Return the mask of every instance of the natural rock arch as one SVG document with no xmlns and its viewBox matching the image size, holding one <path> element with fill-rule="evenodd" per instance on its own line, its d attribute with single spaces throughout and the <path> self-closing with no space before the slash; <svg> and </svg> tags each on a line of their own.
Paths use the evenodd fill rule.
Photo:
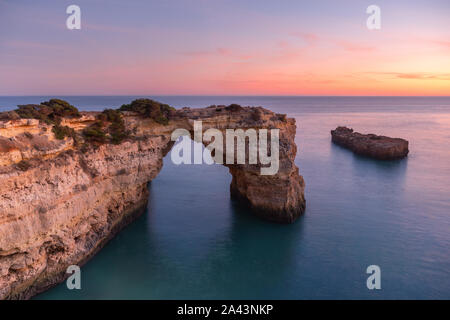
<svg viewBox="0 0 450 320">
<path fill-rule="evenodd" d="M 288 118 L 284 115 L 277 114 L 262 108 L 241 108 L 229 110 L 225 107 L 211 107 L 202 109 L 183 109 L 179 111 L 177 120 L 179 127 L 188 130 L 192 139 L 194 135 L 194 121 L 201 121 L 203 133 L 211 128 L 220 130 L 225 138 L 225 129 L 241 129 L 245 130 L 252 129 L 279 129 L 279 167 L 277 173 L 273 175 L 261 175 L 261 164 L 254 165 L 248 164 L 248 147 L 246 151 L 246 164 L 226 164 L 232 177 L 230 188 L 230 195 L 248 204 L 254 214 L 267 220 L 283 223 L 291 223 L 305 211 L 304 180 L 294 162 L 297 150 L 295 139 L 296 128 L 295 119 Z M 206 146 L 211 142 L 200 141 Z M 226 163 L 225 154 L 222 162 Z M 224 143 L 224 153 L 226 148 Z"/>
<path fill-rule="evenodd" d="M 82 152 L 74 148 L 70 139 L 55 140 L 50 125 L 28 120 L 0 121 L 1 139 L 9 141 L 8 148 L 0 149 L 0 194 L 2 198 L 0 202 L 0 299 L 15 298 L 28 298 L 64 280 L 69 265 L 81 265 L 89 259 L 124 226 L 145 210 L 148 199 L 148 182 L 155 178 L 162 168 L 163 158 L 172 147 L 171 134 L 177 127 L 193 131 L 193 121 L 202 120 L 204 130 L 214 128 L 221 130 L 254 128 L 279 129 L 279 171 L 274 175 L 262 176 L 258 165 L 227 165 L 232 176 L 231 195 L 248 203 L 256 215 L 269 220 L 286 223 L 293 222 L 305 210 L 304 183 L 294 162 L 297 150 L 294 140 L 296 131 L 295 120 L 262 108 L 211 107 L 202 109 L 183 109 L 176 111 L 168 125 L 157 124 L 151 119 L 129 112 L 124 112 L 125 126 L 133 131 L 133 137 L 118 144 L 104 144 L 87 152 Z M 95 120 L 96 113 L 85 112 L 78 119 L 64 119 L 61 123 L 80 131 Z M 25 155 L 28 159 L 26 168 L 17 165 Z"/>
</svg>

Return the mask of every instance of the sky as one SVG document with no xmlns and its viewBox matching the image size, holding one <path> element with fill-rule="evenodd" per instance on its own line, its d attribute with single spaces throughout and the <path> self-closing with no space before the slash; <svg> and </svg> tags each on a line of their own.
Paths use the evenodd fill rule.
<svg viewBox="0 0 450 320">
<path fill-rule="evenodd" d="M 450 0 L 317 0 L 313 1 L 291 0 L 66 0 L 0 0 L 0 95 L 402 95 L 450 95 Z M 66 8 L 73 3 L 81 8 L 81 30 L 69 30 L 66 26 Z M 366 8 L 373 3 L 381 8 L 381 30 L 369 30 L 366 25 L 367 17 Z"/>
</svg>

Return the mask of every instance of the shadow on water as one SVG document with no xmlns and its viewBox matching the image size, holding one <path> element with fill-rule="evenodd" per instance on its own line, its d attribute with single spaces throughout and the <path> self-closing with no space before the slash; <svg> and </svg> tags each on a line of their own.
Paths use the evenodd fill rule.
<svg viewBox="0 0 450 320">
<path fill-rule="evenodd" d="M 296 223 L 287 225 L 268 222 L 254 216 L 246 205 L 232 199 L 231 204 L 230 225 L 227 236 L 227 242 L 211 265 L 212 272 L 222 271 L 220 286 L 225 294 L 220 297 L 227 298 L 257 299 L 270 298 L 280 298 L 280 294 L 287 286 L 292 276 L 291 272 L 295 267 L 295 259 L 299 252 L 303 225 L 301 217 Z M 212 243 L 211 252 L 217 252 L 217 243 Z"/>
<path fill-rule="evenodd" d="M 396 160 L 378 160 L 356 154 L 349 150 L 332 143 L 331 148 L 335 158 L 339 159 L 339 167 L 340 171 L 336 176 L 343 180 L 345 187 L 342 191 L 342 196 L 345 199 L 352 199 L 352 203 L 357 203 L 366 212 L 372 212 L 376 208 L 376 212 L 381 212 L 387 219 L 393 214 L 398 214 L 404 211 L 404 207 L 408 169 L 408 157 Z"/>
<path fill-rule="evenodd" d="M 408 161 L 408 157 L 402 159 L 390 160 L 381 160 L 373 159 L 369 157 L 357 154 L 348 149 L 330 142 L 331 148 L 333 153 L 344 153 L 352 156 L 352 160 L 351 162 L 356 173 L 364 173 L 369 176 L 373 174 L 378 175 L 384 176 L 388 175 L 392 179 L 393 176 L 396 179 L 393 181 L 404 181 L 407 171 Z"/>
<path fill-rule="evenodd" d="M 231 299 L 280 298 L 280 294 L 291 280 L 292 272 L 295 267 L 295 256 L 299 253 L 303 224 L 300 218 L 295 224 L 287 225 L 270 223 L 254 216 L 246 205 L 229 198 L 229 186 L 220 187 L 227 193 L 223 198 L 224 203 L 216 203 L 215 207 L 221 209 L 216 212 L 212 209 L 209 214 L 218 216 L 205 224 L 199 220 L 191 234 L 186 236 L 182 228 L 187 225 L 181 217 L 177 223 L 179 227 L 173 227 L 172 235 L 161 236 L 160 231 L 165 228 L 165 222 L 158 219 L 170 219 L 170 217 L 163 217 L 157 212 L 151 212 L 159 207 L 158 203 L 161 186 L 150 187 L 150 200 L 148 228 L 148 249 L 152 251 L 152 260 L 164 263 L 148 274 L 153 278 L 152 283 L 158 298 Z M 192 212 L 187 219 L 197 219 L 198 212 Z M 163 285 L 161 279 L 167 282 Z"/>
</svg>

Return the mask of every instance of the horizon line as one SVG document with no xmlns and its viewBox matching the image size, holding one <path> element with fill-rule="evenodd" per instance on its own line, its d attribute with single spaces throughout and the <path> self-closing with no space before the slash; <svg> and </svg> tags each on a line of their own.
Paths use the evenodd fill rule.
<svg viewBox="0 0 450 320">
<path fill-rule="evenodd" d="M 158 97 L 449 97 L 450 99 L 450 95 L 331 95 L 287 95 L 277 94 L 269 95 L 247 94 L 227 94 L 223 95 L 217 94 L 119 94 L 121 95 L 113 94 L 94 94 L 96 95 L 88 94 L 52 94 L 30 95 L 24 94 L 26 95 L 0 95 L 0 97 L 58 97 L 58 96 L 63 97 L 137 97 L 135 96 L 149 97 L 153 96 Z"/>
</svg>

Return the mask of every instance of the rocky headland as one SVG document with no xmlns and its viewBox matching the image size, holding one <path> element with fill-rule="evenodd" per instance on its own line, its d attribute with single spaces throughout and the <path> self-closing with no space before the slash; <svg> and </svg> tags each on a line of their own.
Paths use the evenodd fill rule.
<svg viewBox="0 0 450 320">
<path fill-rule="evenodd" d="M 331 131 L 332 141 L 341 146 L 347 148 L 360 155 L 382 160 L 391 160 L 405 158 L 409 152 L 408 145 L 409 145 L 408 141 L 400 138 L 394 138 L 372 134 L 363 134 L 356 132 L 349 128 L 345 127 L 337 127 L 336 129 Z"/>
<path fill-rule="evenodd" d="M 239 164 L 226 164 L 232 176 L 231 195 L 246 202 L 257 216 L 273 221 L 287 223 L 293 222 L 305 209 L 304 182 L 294 162 L 297 150 L 294 141 L 296 129 L 295 120 L 260 107 L 216 106 L 199 109 L 184 108 L 177 110 L 151 100 L 141 99 L 124 106 L 119 110 L 106 110 L 102 112 L 81 112 L 64 101 L 55 99 L 36 105 L 20 106 L 17 110 L 0 114 L 0 299 L 26 299 L 64 280 L 68 266 L 83 264 L 97 252 L 122 228 L 146 210 L 148 198 L 148 182 L 157 176 L 163 166 L 163 158 L 172 148 L 171 134 L 177 127 L 193 131 L 193 120 L 202 120 L 203 130 L 212 129 L 280 128 L 280 164 L 276 175 L 260 175 L 260 165 Z"/>
</svg>

